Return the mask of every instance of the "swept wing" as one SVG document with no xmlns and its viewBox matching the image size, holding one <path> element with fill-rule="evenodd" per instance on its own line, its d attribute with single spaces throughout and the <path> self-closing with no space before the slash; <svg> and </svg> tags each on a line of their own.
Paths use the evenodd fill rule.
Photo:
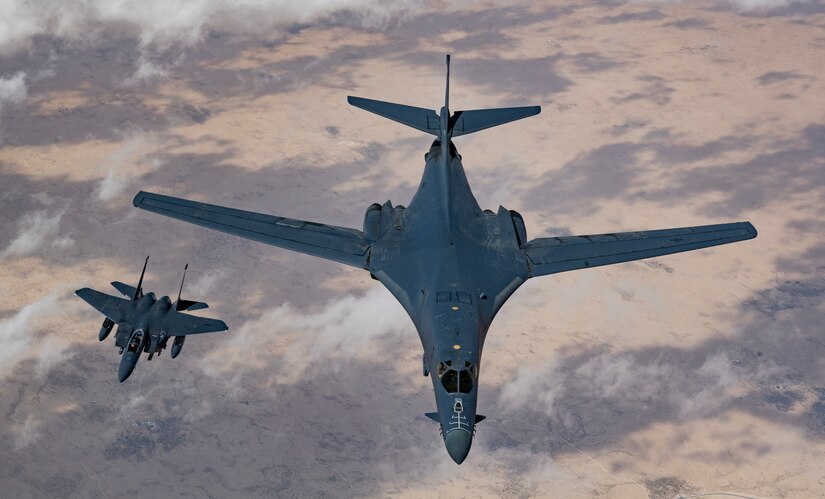
<svg viewBox="0 0 825 499">
<path fill-rule="evenodd" d="M 161 328 L 170 336 L 180 336 L 216 332 L 224 332 L 228 330 L 227 324 L 220 320 L 199 317 L 171 310 L 163 317 Z"/>
<path fill-rule="evenodd" d="M 530 277 L 534 277 L 567 271 L 654 257 L 735 242 L 754 238 L 758 233 L 750 222 L 733 223 L 633 232 L 594 235 L 539 238 L 530 241 L 521 248 L 526 252 L 530 267 Z"/>
<path fill-rule="evenodd" d="M 89 288 L 83 288 L 75 291 L 75 294 L 114 322 L 120 324 L 132 320 L 134 315 L 135 303 L 131 300 L 111 296 Z"/>
<path fill-rule="evenodd" d="M 136 207 L 170 217 L 260 242 L 366 269 L 370 241 L 358 230 L 234 209 L 141 191 L 134 198 L 133 203 Z"/>
</svg>

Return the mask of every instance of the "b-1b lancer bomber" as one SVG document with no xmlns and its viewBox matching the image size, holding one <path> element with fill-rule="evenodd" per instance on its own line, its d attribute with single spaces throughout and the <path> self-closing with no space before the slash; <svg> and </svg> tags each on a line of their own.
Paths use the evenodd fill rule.
<svg viewBox="0 0 825 499">
<path fill-rule="evenodd" d="M 447 55 L 447 89 L 444 106 L 439 111 L 349 96 L 350 104 L 437 137 L 425 156 L 424 172 L 420 185 L 408 206 L 395 206 L 389 201 L 367 207 L 362 231 L 223 207 L 140 191 L 132 201 L 136 207 L 227 233 L 365 269 L 397 298 L 412 319 L 423 346 L 423 375 L 432 375 L 437 411 L 425 414 L 439 424 L 448 455 L 459 465 L 468 455 L 477 423 L 485 418 L 477 413 L 482 346 L 493 318 L 513 292 L 529 278 L 699 249 L 754 238 L 758 234 L 749 222 L 594 235 L 528 239 L 521 214 L 501 207 L 495 212 L 481 209 L 471 191 L 453 138 L 538 114 L 539 106 L 449 112 L 449 59 Z"/>
<path fill-rule="evenodd" d="M 168 296 L 163 296 L 158 300 L 153 292 L 143 294 L 142 284 L 149 257 L 147 257 L 136 288 L 118 281 L 110 283 L 128 299 L 107 295 L 101 292 L 87 288 L 77 290 L 75 294 L 106 316 L 99 333 L 99 340 L 103 341 L 107 338 L 115 324 L 119 325 L 114 338 L 121 357 L 118 373 L 119 382 L 123 382 L 131 375 L 142 352 L 147 352 L 149 361 L 165 349 L 170 338 L 174 337 L 170 357 L 175 358 L 179 355 L 187 335 L 227 331 L 227 326 L 223 321 L 190 315 L 181 312 L 209 308 L 206 303 L 180 299 L 188 263 L 185 268 L 177 300 L 173 303 Z"/>
</svg>

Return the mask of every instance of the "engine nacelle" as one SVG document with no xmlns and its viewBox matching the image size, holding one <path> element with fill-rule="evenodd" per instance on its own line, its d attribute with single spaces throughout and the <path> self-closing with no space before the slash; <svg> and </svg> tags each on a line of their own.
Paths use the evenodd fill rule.
<svg viewBox="0 0 825 499">
<path fill-rule="evenodd" d="M 176 358 L 180 353 L 186 337 L 184 336 L 176 336 L 172 345 L 170 353 L 171 358 Z"/>
<path fill-rule="evenodd" d="M 99 335 L 99 341 L 102 341 L 106 339 L 110 333 L 115 323 L 108 318 L 106 318 L 103 323 L 100 330 Z"/>
<path fill-rule="evenodd" d="M 519 247 L 523 245 L 527 242 L 526 228 L 522 217 L 517 211 L 513 210 L 509 210 L 513 223 L 518 241 Z"/>
<path fill-rule="evenodd" d="M 380 231 L 381 205 L 377 203 L 374 203 L 367 208 L 364 216 L 363 229 L 365 236 L 373 241 L 378 239 Z"/>
</svg>

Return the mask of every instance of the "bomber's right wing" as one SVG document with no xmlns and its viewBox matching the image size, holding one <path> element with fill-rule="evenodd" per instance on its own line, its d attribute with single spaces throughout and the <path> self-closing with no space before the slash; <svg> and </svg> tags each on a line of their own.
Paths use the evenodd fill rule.
<svg viewBox="0 0 825 499">
<path fill-rule="evenodd" d="M 112 296 L 111 296 L 89 288 L 83 288 L 75 291 L 75 294 L 100 312 L 114 322 L 119 324 L 133 319 L 134 305 L 134 301 Z"/>
<path fill-rule="evenodd" d="M 141 191 L 134 197 L 133 204 L 138 208 L 256 241 L 366 269 L 368 252 L 371 242 L 359 230 L 285 218 L 224 207 Z"/>
<path fill-rule="evenodd" d="M 755 238 L 758 232 L 750 222 L 734 223 L 634 232 L 582 236 L 552 237 L 533 239 L 521 247 L 527 255 L 530 266 L 529 277 L 533 277 L 567 271 L 630 261 L 714 246 Z"/>
</svg>

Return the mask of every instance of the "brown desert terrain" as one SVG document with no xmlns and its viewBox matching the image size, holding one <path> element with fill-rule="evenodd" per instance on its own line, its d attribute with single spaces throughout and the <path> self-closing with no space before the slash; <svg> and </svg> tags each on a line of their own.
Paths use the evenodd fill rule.
<svg viewBox="0 0 825 499">
<path fill-rule="evenodd" d="M 25 22 L 0 25 L 0 113 L 0 497 L 519 497 L 612 498 L 736 497 L 817 498 L 825 496 L 825 6 L 822 2 L 385 2 L 341 1 L 285 7 L 257 17 L 222 11 L 180 33 L 174 16 L 151 33 L 141 24 L 99 16 L 94 24 L 70 24 L 29 31 Z M 131 198 L 140 189 L 289 217 L 360 228 L 364 211 L 372 202 L 407 204 L 418 185 L 430 137 L 346 105 L 347 94 L 437 109 L 442 104 L 445 54 L 452 53 L 451 107 L 457 109 L 541 104 L 539 116 L 455 140 L 481 208 L 519 210 L 531 237 L 638 230 L 750 220 L 760 232 L 755 240 L 672 256 L 533 279 L 516 292 L 492 325 L 485 349 L 478 411 L 489 419 L 479 424 L 471 453 L 460 468 L 449 459 L 435 424 L 422 415 L 435 408 L 430 379 L 421 376 L 420 340 L 400 305 L 365 272 L 185 224 L 133 208 Z M 145 255 L 151 255 L 144 289 L 175 296 L 184 264 L 190 265 L 184 296 L 211 304 L 202 315 L 224 319 L 230 332 L 191 338 L 178 358 L 141 359 L 132 377 L 120 385 L 113 339 L 97 342 L 101 317 L 71 292 L 87 286 L 116 295 L 109 281 L 136 282 Z"/>
</svg>

